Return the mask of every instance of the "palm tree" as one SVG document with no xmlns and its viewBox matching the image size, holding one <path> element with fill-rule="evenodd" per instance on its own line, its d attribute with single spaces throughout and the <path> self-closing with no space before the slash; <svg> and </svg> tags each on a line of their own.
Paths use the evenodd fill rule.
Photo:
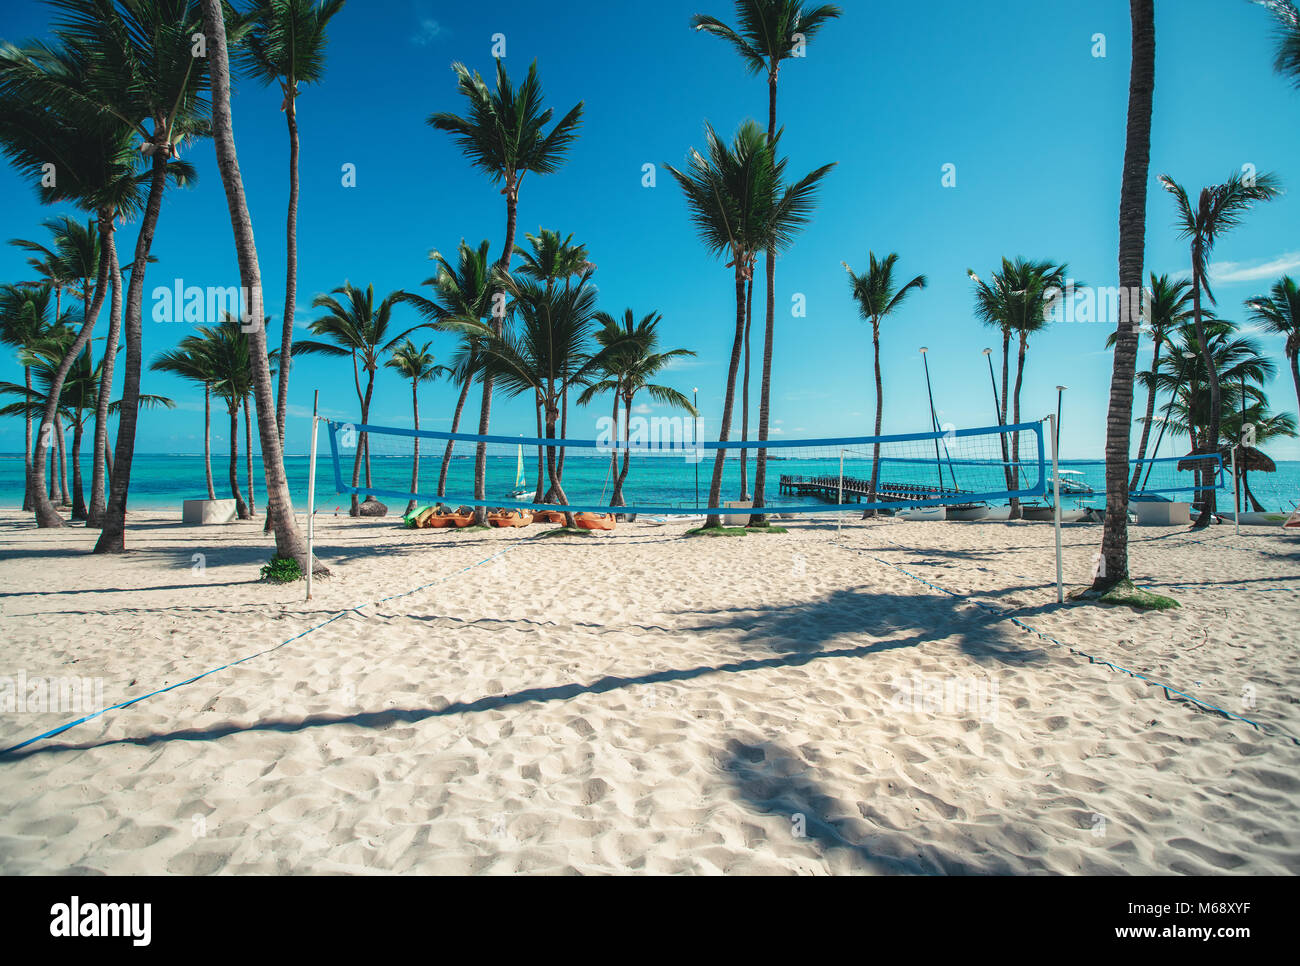
<svg viewBox="0 0 1300 966">
<path fill-rule="evenodd" d="M 681 348 L 658 352 L 658 327 L 663 317 L 657 312 L 648 313 L 637 322 L 632 308 L 626 308 L 621 322 L 605 311 L 596 313 L 593 320 L 601 326 L 594 336 L 602 351 L 598 378 L 590 383 L 578 398 L 578 405 L 587 405 L 598 394 L 608 392 L 613 395 L 613 414 L 611 432 L 616 434 L 619 422 L 618 411 L 621 402 L 625 414 L 622 421 L 623 457 L 621 471 L 617 464 L 617 447 L 611 453 L 611 473 L 614 485 L 610 506 L 626 506 L 623 490 L 630 466 L 630 419 L 635 396 L 643 391 L 659 403 L 684 410 L 693 417 L 697 412 L 690 400 L 677 390 L 650 381 L 669 366 L 674 359 L 696 355 L 693 351 Z"/>
<path fill-rule="evenodd" d="M 588 349 L 595 312 L 596 292 L 586 273 L 571 288 L 550 289 L 531 280 L 510 279 L 507 284 L 520 320 L 518 331 L 498 333 L 494 327 L 478 321 L 449 321 L 445 324 L 476 335 L 482 348 L 483 367 L 510 397 L 528 393 L 542 400 L 546 440 L 554 439 L 563 394 L 604 363 L 603 354 L 590 355 Z M 548 496 L 561 506 L 569 505 L 559 474 L 555 446 L 547 446 L 547 466 L 550 485 Z M 573 526 L 573 515 L 566 509 L 566 523 Z"/>
<path fill-rule="evenodd" d="M 479 322 L 491 316 L 494 287 L 492 278 L 493 270 L 489 263 L 490 240 L 483 240 L 476 250 L 462 239 L 459 246 L 457 265 L 453 265 L 437 251 L 429 252 L 438 267 L 437 274 L 423 282 L 435 291 L 434 299 L 403 291 L 398 293 L 399 300 L 409 303 L 434 328 L 443 331 L 456 331 L 462 342 L 453 357 L 452 378 L 461 387 L 451 423 L 451 434 L 457 433 L 471 384 L 480 370 L 481 353 L 478 337 L 471 332 L 448 329 L 446 323 L 466 321 Z M 437 492 L 438 497 L 446 496 L 446 481 L 455 440 L 448 439 L 441 464 Z"/>
<path fill-rule="evenodd" d="M 1284 353 L 1289 362 L 1297 397 L 1298 412 L 1300 412 L 1300 288 L 1291 276 L 1283 276 L 1272 288 L 1269 295 L 1254 297 L 1246 300 L 1245 305 L 1250 311 L 1250 319 L 1272 333 L 1285 337 Z"/>
<path fill-rule="evenodd" d="M 1238 446 L 1246 434 L 1245 427 L 1249 426 L 1253 443 L 1248 448 L 1262 453 L 1262 446 L 1269 441 L 1297 437 L 1297 418 L 1289 413 L 1269 413 L 1266 400 L 1258 400 L 1243 410 L 1230 411 L 1225 407 L 1221 424 L 1223 436 L 1220 446 L 1220 451 Z M 1241 483 L 1241 492 L 1250 502 L 1252 511 L 1265 513 L 1267 508 L 1262 505 L 1249 486 L 1248 477 L 1249 458 L 1238 457 L 1238 472 Z M 1235 508 L 1240 512 L 1243 508 L 1238 504 Z"/>
<path fill-rule="evenodd" d="M 573 243 L 571 234 L 561 240 L 558 231 L 541 228 L 538 236 L 526 234 L 531 250 L 516 246 L 515 252 L 523 259 L 517 274 L 544 282 L 549 291 L 562 279 L 567 289 L 572 279 L 596 268 L 589 260 L 585 245 Z M 567 438 L 568 395 L 566 391 L 561 403 L 560 438 Z M 538 446 L 538 489 L 536 503 L 541 501 L 543 454 L 544 448 Z M 562 480 L 566 449 L 562 448 L 558 457 L 558 474 Z M 539 437 L 541 432 L 543 416 L 540 398 L 536 405 Z"/>
<path fill-rule="evenodd" d="M 229 419 L 229 480 L 232 496 L 236 501 L 238 519 L 251 519 L 252 513 L 238 483 L 239 429 L 239 413 L 251 386 L 251 352 L 249 334 L 243 330 L 237 319 L 227 315 L 218 326 L 200 326 L 194 335 L 182 339 L 176 350 L 194 360 L 197 373 L 206 370 L 210 377 L 211 394 L 225 402 Z M 155 363 L 154 368 L 163 369 Z"/>
<path fill-rule="evenodd" d="M 281 110 L 286 116 L 289 140 L 289 197 L 286 224 L 286 286 L 280 350 L 286 360 L 291 356 L 295 315 L 298 252 L 297 247 L 297 224 L 299 189 L 299 140 L 296 105 L 300 84 L 317 84 L 324 75 L 327 24 L 343 8 L 344 0 L 256 0 L 246 15 L 243 42 L 234 52 L 234 59 L 243 72 L 265 86 L 278 82 L 283 95 Z M 277 432 L 283 448 L 286 411 L 288 404 L 289 365 L 280 366 L 276 407 Z"/>
<path fill-rule="evenodd" d="M 987 283 L 968 269 L 968 276 L 976 282 L 976 317 L 984 323 L 1000 330 L 1003 336 L 1003 372 L 1001 421 L 1005 425 L 1007 421 L 1010 340 L 1014 332 L 1018 338 L 1018 359 L 1015 386 L 1012 396 L 1012 425 L 1020 422 L 1020 397 L 1029 336 L 1045 325 L 1053 306 L 1064 289 L 1069 266 L 1063 264 L 1057 265 L 1049 261 L 1034 262 L 1020 257 L 1010 260 L 1004 257 L 1000 269 L 993 274 L 992 284 Z M 1011 434 L 1011 449 L 1007 475 L 1008 489 L 1018 489 L 1019 432 Z M 1018 519 L 1021 514 L 1019 499 L 1012 497 L 1010 518 Z"/>
<path fill-rule="evenodd" d="M 312 559 L 296 524 L 283 459 L 272 388 L 271 355 L 268 351 L 260 269 L 249 212 L 236 154 L 230 105 L 230 87 L 227 33 L 221 0 L 202 0 L 203 26 L 211 66 L 209 87 L 212 106 L 212 129 L 216 158 L 226 196 L 242 287 L 248 293 L 245 318 L 257 321 L 247 331 L 251 369 L 251 393 L 256 406 L 259 438 L 269 514 L 275 537 L 276 557 L 294 559 L 304 573 L 329 573 Z"/>
<path fill-rule="evenodd" d="M 408 338 L 392 349 L 391 355 L 384 365 L 396 370 L 400 375 L 411 381 L 413 409 L 414 429 L 419 432 L 418 388 L 420 383 L 433 381 L 440 376 L 453 372 L 448 367 L 435 364 L 435 358 L 429 350 L 430 342 L 418 347 Z M 418 494 L 419 476 L 419 435 L 414 438 L 413 465 L 411 487 L 411 494 Z M 408 503 L 405 513 L 410 513 L 417 505 L 413 496 Z"/>
<path fill-rule="evenodd" d="M 1191 257 L 1193 314 L 1203 360 L 1206 366 L 1210 401 L 1209 422 L 1207 439 L 1218 440 L 1221 415 L 1219 397 L 1221 392 L 1219 374 L 1215 371 L 1203 330 L 1202 295 L 1212 304 L 1216 304 L 1209 282 L 1207 269 L 1210 255 L 1219 237 L 1237 224 L 1253 203 L 1272 199 L 1280 193 L 1279 184 L 1272 174 L 1260 174 L 1248 180 L 1235 171 L 1224 184 L 1203 188 L 1194 211 L 1186 191 L 1166 174 L 1159 177 L 1162 186 L 1174 196 L 1178 214 L 1176 224 L 1182 237 L 1189 240 Z M 1209 489 L 1200 516 L 1194 526 L 1200 528 L 1209 525 L 1216 507 L 1215 492 Z"/>
<path fill-rule="evenodd" d="M 799 0 L 735 0 L 734 5 L 738 27 L 733 28 L 710 16 L 696 15 L 691 21 L 694 29 L 716 36 L 732 45 L 751 75 L 766 74 L 768 85 L 768 146 L 775 152 L 778 134 L 776 109 L 779 73 L 783 60 L 803 56 L 803 45 L 814 37 L 826 23 L 840 16 L 841 10 L 833 4 L 806 6 Z M 766 250 L 766 319 L 763 362 L 760 392 L 759 442 L 767 440 L 770 402 L 770 376 L 775 314 L 775 249 L 770 247 Z M 748 336 L 752 302 L 752 269 L 749 278 L 744 337 L 746 367 L 744 415 L 744 437 L 748 432 Z M 755 505 L 762 505 L 765 496 L 766 449 L 759 449 L 756 463 L 754 498 Z M 763 516 L 755 514 L 750 524 L 763 524 Z"/>
<path fill-rule="evenodd" d="M 390 337 L 392 310 L 399 300 L 399 293 L 391 293 L 375 306 L 373 284 L 362 290 L 345 281 L 343 286 L 334 289 L 330 295 L 320 295 L 313 300 L 312 308 L 326 308 L 327 314 L 309 324 L 312 334 L 332 341 L 305 340 L 294 343 L 293 354 L 317 354 L 351 358 L 363 425 L 368 422 L 376 375 L 381 358 L 418 326 Z M 371 465 L 367 434 L 362 432 L 359 439 L 354 460 L 352 487 L 358 487 L 363 452 L 365 460 L 367 490 L 372 486 Z M 351 516 L 357 516 L 360 512 L 357 495 L 352 493 Z M 365 390 L 361 388 L 360 373 L 363 369 L 367 376 Z M 367 493 L 366 502 L 373 498 Z"/>
<path fill-rule="evenodd" d="M 910 291 L 926 288 L 927 281 L 925 275 L 918 275 L 900 287 L 894 286 L 893 271 L 899 255 L 891 253 L 879 261 L 873 252 L 869 252 L 869 269 L 863 276 L 856 276 L 846 262 L 842 263 L 849 275 L 852 293 L 862 318 L 871 324 L 873 341 L 876 400 L 875 436 L 880 436 L 882 431 L 883 387 L 880 359 L 880 325 L 883 320 L 894 313 L 906 299 Z M 869 502 L 875 503 L 879 472 L 880 444 L 876 442 L 873 448 L 873 459 L 869 490 Z M 875 515 L 874 509 L 864 512 L 864 518 Z"/>
<path fill-rule="evenodd" d="M 577 137 L 583 106 L 581 101 L 553 126 L 549 133 L 543 132 L 553 115 L 552 109 L 542 109 L 543 95 L 534 60 L 523 83 L 513 88 L 501 59 L 497 59 L 496 92 L 490 91 L 480 75 L 459 63 L 453 64 L 458 91 L 468 101 L 469 113 L 464 117 L 448 112 L 435 112 L 426 121 L 435 129 L 449 133 L 475 168 L 485 172 L 493 184 L 502 183 L 507 207 L 505 242 L 495 271 L 502 284 L 509 275 L 511 259 L 514 252 L 519 191 L 524 177 L 529 171 L 542 175 L 554 172 L 563 164 L 567 151 Z M 479 435 L 488 433 L 494 375 L 484 371 Z M 486 446 L 480 442 L 476 449 L 475 500 L 485 500 Z M 492 326 L 498 337 L 503 333 L 503 320 L 495 314 Z M 476 522 L 481 523 L 487 518 L 485 506 L 476 507 Z"/>
<path fill-rule="evenodd" d="M 735 332 L 724 397 L 719 435 L 721 443 L 728 440 L 744 331 L 746 288 L 756 254 L 766 249 L 784 250 L 791 245 L 796 231 L 809 221 L 818 184 L 833 165 L 825 165 L 790 186 L 782 183 L 786 161 L 775 159 L 775 151 L 752 119 L 741 125 L 730 149 L 706 123 L 707 157 L 692 148 L 686 173 L 665 165 L 683 190 L 694 223 L 711 255 L 730 255 L 727 267 L 733 268 L 736 303 Z M 709 507 L 717 507 L 720 494 L 725 450 L 719 449 L 715 458 Z M 705 527 L 718 527 L 721 521 L 717 513 L 707 516 Z M 761 462 L 756 477 L 755 500 L 760 496 Z M 765 426 L 760 422 L 760 441 Z"/>
<path fill-rule="evenodd" d="M 1167 274 L 1158 276 L 1153 272 L 1149 275 L 1150 285 L 1142 297 L 1146 300 L 1143 314 L 1153 345 L 1152 361 L 1147 380 L 1147 403 L 1137 456 L 1129 486 L 1130 493 L 1138 489 L 1148 445 L 1150 428 L 1154 420 L 1156 396 L 1153 378 L 1160 366 L 1161 352 L 1171 332 L 1190 318 L 1190 281 L 1184 280 L 1172 281 Z M 1106 341 L 1107 348 L 1114 348 L 1118 342 L 1118 331 L 1109 334 Z"/>
<path fill-rule="evenodd" d="M 160 353 L 150 365 L 150 370 L 170 373 L 192 383 L 202 386 L 204 397 L 204 451 L 206 487 L 209 500 L 216 500 L 211 463 L 211 401 L 213 385 L 218 381 L 218 376 L 208 353 L 206 341 L 190 335 L 174 348 Z"/>
<path fill-rule="evenodd" d="M 56 323 L 51 319 L 49 302 L 52 289 L 50 285 L 34 286 L 6 285 L 0 288 L 0 343 L 17 348 L 21 359 L 26 358 L 40 346 Z M 24 461 L 25 477 L 24 511 L 33 509 L 32 486 L 34 477 L 32 427 L 32 415 L 25 419 Z M 25 395 L 30 396 L 32 389 L 31 365 L 23 362 Z"/>
<path fill-rule="evenodd" d="M 1300 89 L 1300 10 L 1292 0 L 1253 0 L 1273 11 L 1277 21 L 1277 50 L 1274 63 L 1275 69 L 1280 74 L 1289 75 L 1294 86 Z"/>
</svg>

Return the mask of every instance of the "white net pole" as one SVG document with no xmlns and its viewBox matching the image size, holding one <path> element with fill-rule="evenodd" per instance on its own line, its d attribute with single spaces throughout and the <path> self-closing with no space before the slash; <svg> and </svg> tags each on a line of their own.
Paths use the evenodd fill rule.
<svg viewBox="0 0 1300 966">
<path fill-rule="evenodd" d="M 1052 464 L 1055 542 L 1057 602 L 1063 604 L 1063 571 L 1061 521 L 1060 478 L 1058 455 L 1058 443 L 1056 429 L 1056 415 L 1049 415 L 1052 444 Z"/>
<path fill-rule="evenodd" d="M 844 463 L 844 449 L 841 448 L 839 456 L 839 470 L 837 500 L 837 539 L 840 535 L 842 526 L 842 519 L 843 515 L 840 509 L 843 503 Z"/>
<path fill-rule="evenodd" d="M 1232 471 L 1234 482 L 1234 533 L 1239 536 L 1240 530 L 1240 517 L 1242 513 L 1242 509 L 1240 493 L 1240 484 L 1237 463 L 1237 446 L 1232 447 Z"/>
</svg>

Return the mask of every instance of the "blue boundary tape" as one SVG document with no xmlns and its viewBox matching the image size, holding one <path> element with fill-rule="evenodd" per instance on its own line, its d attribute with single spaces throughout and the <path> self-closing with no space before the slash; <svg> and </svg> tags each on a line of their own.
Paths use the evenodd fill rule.
<svg viewBox="0 0 1300 966">
<path fill-rule="evenodd" d="M 0 761 L 6 756 L 40 741 L 54 737 L 79 725 L 99 718 L 111 711 L 124 709 L 152 697 L 180 688 L 223 670 L 229 669 L 279 649 L 340 619 L 347 615 L 371 606 L 413 594 L 483 565 L 520 545 L 525 541 L 518 541 L 476 563 L 410 590 L 356 606 L 342 611 L 332 617 L 277 644 L 258 652 L 209 670 L 174 684 L 108 707 L 65 724 L 39 735 L 0 750 Z"/>
<path fill-rule="evenodd" d="M 871 559 L 900 573 L 925 586 L 954 598 L 967 601 L 995 616 L 1000 620 L 1006 620 L 1048 642 L 1067 650 L 1071 653 L 1088 659 L 1090 663 L 1100 664 L 1118 672 L 1124 673 L 1164 690 L 1167 698 L 1170 693 L 1176 694 L 1195 705 L 1221 714 L 1227 718 L 1243 721 L 1262 733 L 1279 734 L 1273 728 L 1203 701 L 1175 687 L 1148 677 L 1141 673 L 1095 656 L 1051 637 L 1012 615 L 1003 612 L 988 604 L 965 595 L 958 594 L 912 573 L 867 551 L 836 544 L 845 550 Z M 910 549 L 887 538 L 881 538 L 899 549 Z M 1294 744 L 1300 745 L 1300 740 L 1288 734 L 1281 733 Z"/>
</svg>

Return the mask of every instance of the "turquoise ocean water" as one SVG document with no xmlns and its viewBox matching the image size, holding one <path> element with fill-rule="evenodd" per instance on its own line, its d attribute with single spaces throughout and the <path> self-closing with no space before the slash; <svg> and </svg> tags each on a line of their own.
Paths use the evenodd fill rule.
<svg viewBox="0 0 1300 966">
<path fill-rule="evenodd" d="M 130 508 L 180 511 L 182 500 L 206 498 L 203 456 L 142 454 L 134 460 L 130 497 Z M 628 504 L 692 507 L 696 504 L 696 464 L 677 457 L 633 456 L 625 491 Z M 611 488 L 608 457 L 569 455 L 564 472 L 564 487 L 571 503 L 607 504 Z M 1250 488 L 1267 510 L 1291 510 L 1300 499 L 1300 461 L 1279 462 L 1277 474 L 1250 473 Z M 781 474 L 834 477 L 839 471 L 838 455 L 825 451 L 816 458 L 780 458 L 769 461 L 769 490 L 773 504 L 808 503 L 808 498 L 778 497 L 776 484 Z M 409 457 L 377 456 L 371 461 L 375 486 L 402 492 L 410 490 L 411 464 Z M 506 500 L 514 490 L 519 454 L 489 454 L 487 497 Z M 0 508 L 15 509 L 21 507 L 23 464 L 21 454 L 0 454 Z M 332 513 L 335 507 L 347 508 L 350 497 L 336 493 L 332 461 L 325 445 L 318 461 L 316 495 L 319 512 Z M 932 460 L 909 459 L 882 471 L 882 480 L 934 485 L 940 471 Z M 953 472 L 963 490 L 997 490 L 997 468 L 959 464 L 941 469 L 948 486 Z M 457 454 L 450 463 L 447 492 L 450 499 L 473 496 L 473 454 Z M 285 461 L 296 509 L 306 505 L 308 457 L 291 455 Z M 1067 460 L 1061 465 L 1100 493 L 1105 491 L 1103 462 Z M 420 492 L 434 496 L 442 451 L 433 456 L 421 455 Z M 723 501 L 738 499 L 740 484 L 739 458 L 730 458 L 724 474 Z M 213 474 L 217 498 L 229 497 L 228 456 L 213 456 Z M 1191 473 L 1176 473 L 1171 462 L 1158 467 L 1164 485 L 1189 485 Z M 530 496 L 536 480 L 536 450 L 524 449 L 524 475 Z M 706 500 L 713 464 L 711 458 L 698 463 L 700 500 Z M 866 478 L 870 472 L 870 459 L 848 459 L 844 475 Z M 257 505 L 265 506 L 260 466 L 255 456 Z M 82 458 L 84 486 L 90 487 L 90 460 Z M 351 458 L 343 466 L 344 482 L 350 482 Z M 240 457 L 240 483 L 245 487 L 244 458 Z M 392 500 L 384 500 L 397 512 L 405 508 Z M 752 458 L 747 471 L 751 489 L 753 480 Z M 1230 506 L 1230 497 L 1220 496 L 1221 506 Z M 1088 503 L 1100 506 L 1099 496 Z M 1186 493 L 1173 498 L 1187 500 Z"/>
</svg>

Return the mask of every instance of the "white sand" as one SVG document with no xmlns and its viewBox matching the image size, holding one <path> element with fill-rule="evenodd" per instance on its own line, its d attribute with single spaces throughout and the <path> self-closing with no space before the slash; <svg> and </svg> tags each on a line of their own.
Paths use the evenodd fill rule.
<svg viewBox="0 0 1300 966">
<path fill-rule="evenodd" d="M 1052 528 L 1041 524 L 852 523 L 835 546 L 833 524 L 793 523 L 790 534 L 682 540 L 682 526 L 625 526 L 613 535 L 535 539 L 538 528 L 472 533 L 395 530 L 394 521 L 321 520 L 319 552 L 335 573 L 304 603 L 302 585 L 270 586 L 255 579 L 270 550 L 257 524 L 187 529 L 171 518 L 132 514 L 128 556 L 93 557 L 87 530 L 39 531 L 16 512 L 0 515 L 0 675 L 103 677 L 105 703 L 124 701 L 282 642 L 357 605 L 366 605 L 268 654 L 72 729 L 0 762 L 0 872 L 214 873 L 365 872 L 821 872 L 1294 873 L 1300 870 L 1299 734 L 1300 538 L 1269 530 L 1133 530 L 1133 571 L 1142 584 L 1180 599 L 1182 609 L 1160 613 L 1054 604 Z M 1139 671 L 1267 726 L 1263 732 L 1166 696 L 1164 691 L 1057 647 L 976 605 L 979 600 L 1072 647 Z M 61 725 L 74 713 L 0 712 L 0 748 Z M 1086 583 L 1101 528 L 1067 528 L 1066 581 Z M 900 707 L 898 685 L 916 676 L 923 689 L 949 686 L 949 707 Z M 991 707 L 953 707 L 955 684 L 980 686 Z M 964 595 L 957 599 L 927 588 L 888 564 Z"/>
</svg>

